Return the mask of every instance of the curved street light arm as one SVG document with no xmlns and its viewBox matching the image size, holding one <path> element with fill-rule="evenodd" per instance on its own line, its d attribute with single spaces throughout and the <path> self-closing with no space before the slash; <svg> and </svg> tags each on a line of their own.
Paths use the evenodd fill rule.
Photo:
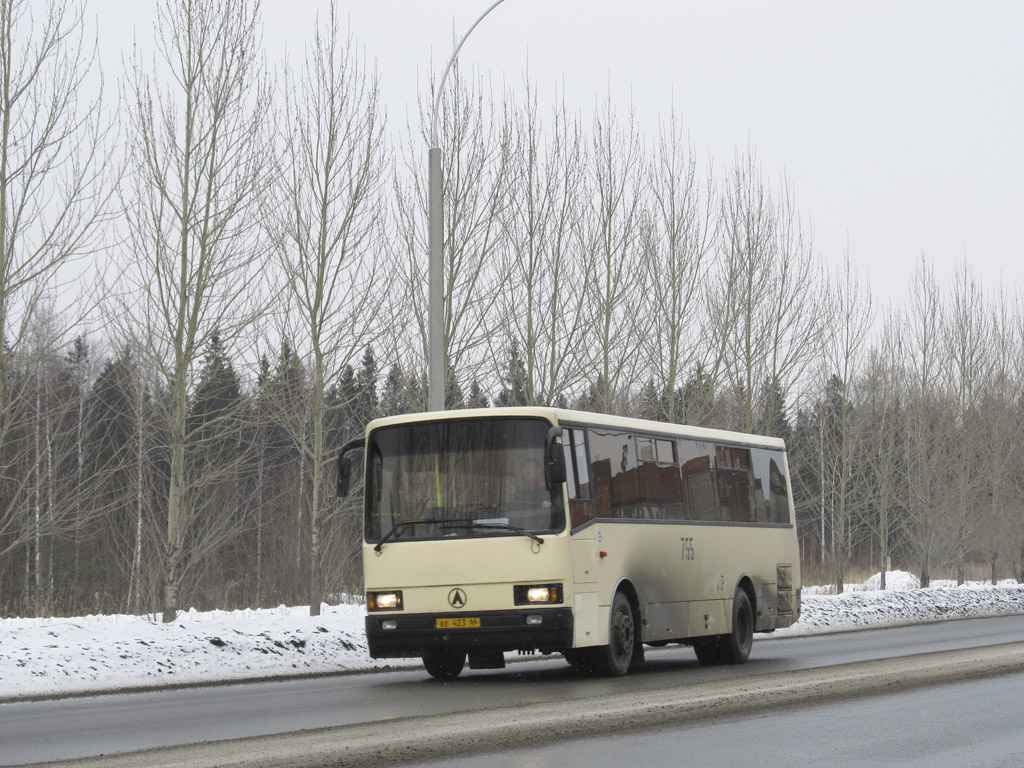
<svg viewBox="0 0 1024 768">
<path fill-rule="evenodd" d="M 436 92 L 431 121 L 430 144 L 431 148 L 438 147 L 437 130 L 437 122 L 443 88 L 446 78 L 454 63 L 462 47 L 471 33 L 490 12 L 505 0 L 497 0 L 480 15 L 463 36 L 454 49 L 448 61 L 440 79 Z"/>
</svg>

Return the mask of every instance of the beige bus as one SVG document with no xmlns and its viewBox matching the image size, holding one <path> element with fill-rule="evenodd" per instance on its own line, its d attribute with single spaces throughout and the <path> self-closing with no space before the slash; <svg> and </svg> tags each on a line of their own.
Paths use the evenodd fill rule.
<svg viewBox="0 0 1024 768">
<path fill-rule="evenodd" d="M 369 654 L 375 658 L 420 657 L 431 676 L 452 679 L 464 669 L 503 668 L 507 652 L 562 654 L 571 665 L 602 674 L 621 675 L 644 658 L 644 645 L 689 644 L 703 664 L 737 664 L 748 659 L 754 634 L 792 625 L 800 613 L 800 575 L 791 488 L 784 442 L 779 439 L 537 406 L 413 414 L 379 419 L 368 424 L 364 439 L 344 445 L 339 458 L 338 493 L 345 496 L 362 447 L 365 487 L 363 555 Z"/>
</svg>

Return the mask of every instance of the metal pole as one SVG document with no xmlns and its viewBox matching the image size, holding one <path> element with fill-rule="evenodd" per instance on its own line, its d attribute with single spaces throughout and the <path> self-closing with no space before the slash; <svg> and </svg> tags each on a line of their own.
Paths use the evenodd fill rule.
<svg viewBox="0 0 1024 768">
<path fill-rule="evenodd" d="M 428 231 L 429 261 L 428 278 L 429 282 L 428 297 L 428 408 L 432 411 L 444 410 L 446 385 L 446 350 L 444 342 L 443 311 L 443 263 L 442 254 L 443 232 L 443 206 L 441 184 L 441 154 L 437 133 L 438 116 L 445 80 L 468 36 L 487 15 L 505 0 L 495 0 L 472 25 L 456 46 L 442 74 L 436 90 L 432 119 L 428 157 Z"/>
</svg>

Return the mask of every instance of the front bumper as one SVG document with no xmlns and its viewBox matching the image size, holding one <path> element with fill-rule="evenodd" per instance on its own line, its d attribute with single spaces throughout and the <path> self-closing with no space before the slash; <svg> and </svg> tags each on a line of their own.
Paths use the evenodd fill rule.
<svg viewBox="0 0 1024 768">
<path fill-rule="evenodd" d="M 426 614 L 376 613 L 367 616 L 365 624 L 370 656 L 374 658 L 397 658 L 421 656 L 428 651 L 440 649 L 472 651 L 559 651 L 573 646 L 573 618 L 571 608 L 520 609 L 519 610 Z M 463 618 L 470 616 L 480 618 L 480 627 L 460 629 L 436 629 L 436 619 Z M 538 625 L 527 625 L 527 616 L 542 616 L 542 623 Z M 388 630 L 381 628 L 384 621 L 396 621 L 396 628 Z"/>
</svg>

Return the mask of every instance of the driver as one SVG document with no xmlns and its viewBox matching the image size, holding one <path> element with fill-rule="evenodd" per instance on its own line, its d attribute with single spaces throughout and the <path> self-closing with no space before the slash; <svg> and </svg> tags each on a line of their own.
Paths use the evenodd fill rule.
<svg viewBox="0 0 1024 768">
<path fill-rule="evenodd" d="M 528 459 L 522 465 L 520 471 L 520 486 L 514 497 L 514 501 L 521 502 L 533 503 L 543 507 L 552 507 L 550 495 L 543 482 L 543 474 L 540 463 L 535 459 Z"/>
</svg>

